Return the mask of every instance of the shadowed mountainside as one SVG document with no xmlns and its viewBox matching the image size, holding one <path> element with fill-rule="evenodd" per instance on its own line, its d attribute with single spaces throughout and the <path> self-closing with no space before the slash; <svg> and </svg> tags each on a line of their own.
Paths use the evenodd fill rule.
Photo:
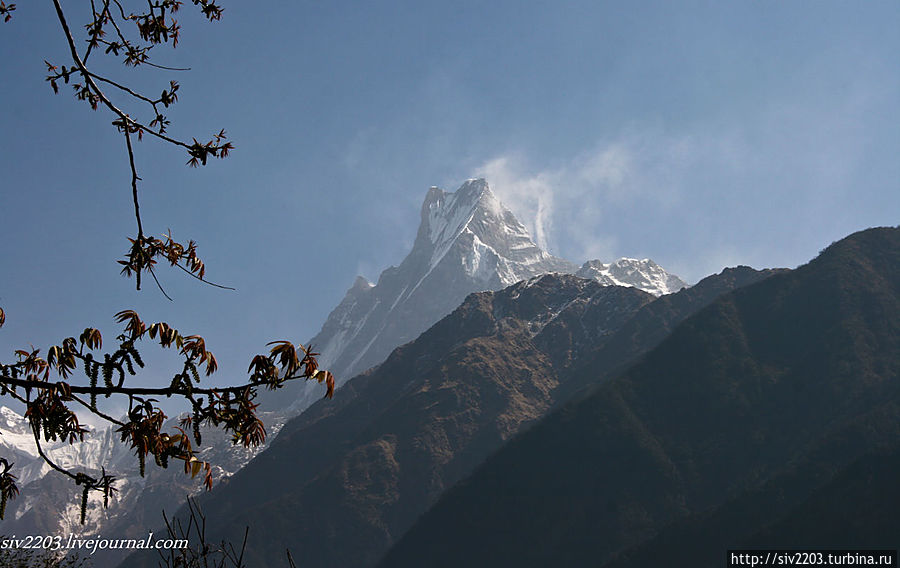
<svg viewBox="0 0 900 568">
<path fill-rule="evenodd" d="M 854 523 L 869 528 L 884 516 L 863 477 L 885 489 L 885 498 L 897 500 L 886 480 L 897 477 L 895 450 L 900 433 L 900 229 L 870 229 L 833 244 L 810 264 L 727 294 L 685 322 L 630 370 L 553 414 L 506 445 L 464 481 L 448 491 L 387 555 L 381 566 L 605 565 L 615 559 L 619 566 L 645 566 L 664 558 L 667 565 L 720 565 L 728 547 L 786 545 L 779 532 L 795 537 L 790 546 L 822 542 Z M 862 500 L 837 499 L 844 490 Z M 879 546 L 896 549 L 896 538 Z"/>
<path fill-rule="evenodd" d="M 274 443 L 237 475 L 202 501 L 214 534 L 237 540 L 246 526 L 266 528 L 251 532 L 249 558 L 256 563 L 281 563 L 285 547 L 302 554 L 306 566 L 372 566 L 387 549 L 439 497 L 442 491 L 463 477 L 514 434 L 541 417 L 577 389 L 563 387 L 578 377 L 574 370 L 587 359 L 600 373 L 653 346 L 640 341 L 658 341 L 658 333 L 707 303 L 725 289 L 767 277 L 771 273 L 739 267 L 708 278 L 695 287 L 658 299 L 633 288 L 609 287 L 568 275 L 549 275 L 518 283 L 500 292 L 472 294 L 462 306 L 415 341 L 396 350 L 384 364 L 348 382 L 332 401 L 321 401 L 286 425 Z M 629 351 L 621 350 L 608 364 L 597 358 L 598 350 L 627 329 Z"/>
<path fill-rule="evenodd" d="M 381 366 L 350 381 L 332 401 L 321 401 L 286 426 L 272 445 L 227 483 L 200 500 L 214 533 L 238 542 L 246 525 L 253 527 L 247 558 L 251 565 L 276 565 L 284 561 L 284 549 L 290 547 L 306 566 L 360 566 L 374 564 L 398 535 L 437 499 L 443 489 L 461 479 L 513 434 L 545 414 L 555 402 L 554 394 L 568 365 L 579 357 L 579 345 L 590 346 L 622 326 L 635 312 L 655 298 L 634 288 L 610 287 L 569 275 L 556 274 L 524 281 L 501 292 L 472 294 L 458 309 L 411 343 L 396 350 Z M 557 351 L 565 344 L 567 356 L 557 359 L 547 346 Z"/>
</svg>

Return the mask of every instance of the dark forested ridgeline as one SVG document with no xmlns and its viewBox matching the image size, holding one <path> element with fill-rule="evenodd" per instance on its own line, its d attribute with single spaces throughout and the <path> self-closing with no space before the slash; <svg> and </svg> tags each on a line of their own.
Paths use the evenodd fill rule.
<svg viewBox="0 0 900 568">
<path fill-rule="evenodd" d="M 900 424 L 900 228 L 864 230 L 831 245 L 809 264 L 726 294 L 684 322 L 633 367 L 581 399 L 558 410 L 499 450 L 471 475 L 449 491 L 390 551 L 380 566 L 721 566 L 728 547 L 899 547 L 898 450 Z"/>
</svg>

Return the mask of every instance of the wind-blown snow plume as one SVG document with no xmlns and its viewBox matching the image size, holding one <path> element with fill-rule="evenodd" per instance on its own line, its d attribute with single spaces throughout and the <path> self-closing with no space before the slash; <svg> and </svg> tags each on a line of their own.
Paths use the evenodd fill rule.
<svg viewBox="0 0 900 568">
<path fill-rule="evenodd" d="M 490 179 L 493 187 L 504 203 L 519 217 L 527 220 L 526 225 L 540 247 L 550 251 L 556 250 L 562 240 L 575 242 L 580 257 L 607 257 L 612 255 L 610 238 L 598 234 L 597 228 L 604 203 L 626 201 L 635 190 L 633 150 L 624 144 L 615 143 L 583 155 L 558 168 L 536 172 L 529 171 L 522 157 L 515 155 L 505 155 L 491 159 L 476 169 L 476 175 Z"/>
</svg>

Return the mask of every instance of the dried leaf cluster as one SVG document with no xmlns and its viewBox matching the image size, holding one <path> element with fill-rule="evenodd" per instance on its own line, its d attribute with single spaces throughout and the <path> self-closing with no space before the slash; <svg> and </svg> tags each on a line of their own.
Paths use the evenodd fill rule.
<svg viewBox="0 0 900 568">
<path fill-rule="evenodd" d="M 209 376 L 217 370 L 217 361 L 201 336 L 183 334 L 163 321 L 147 325 L 135 311 L 123 310 L 115 318 L 123 327 L 114 351 L 102 353 L 103 339 L 99 330 L 87 327 L 77 338 L 70 337 L 49 349 L 45 358 L 38 349 L 16 351 L 16 362 L 0 365 L 0 388 L 3 394 L 26 404 L 26 416 L 41 455 L 53 469 L 68 476 L 83 487 L 83 501 L 91 490 L 101 491 L 106 502 L 114 490 L 113 477 L 104 473 L 99 477 L 68 470 L 43 453 L 42 442 L 62 441 L 72 444 L 82 440 L 87 432 L 71 407 L 77 405 L 117 426 L 122 440 L 133 449 L 143 476 L 147 456 L 152 458 L 158 466 L 167 467 L 170 459 L 182 460 L 185 473 L 195 477 L 204 471 L 204 482 L 209 488 L 212 483 L 211 465 L 197 457 L 195 448 L 201 444 L 200 426 L 212 426 L 231 433 L 233 443 L 255 448 L 265 441 L 265 427 L 256 414 L 257 405 L 254 401 L 260 388 L 276 390 L 292 379 L 314 380 L 324 384 L 328 399 L 334 394 L 334 375 L 319 368 L 311 348 L 284 341 L 271 342 L 268 353 L 256 355 L 248 368 L 249 380 L 241 385 L 216 388 L 202 388 L 200 371 Z M 136 345 L 142 342 L 156 343 L 160 349 L 176 349 L 183 362 L 167 387 L 151 388 L 130 386 L 125 382 L 145 365 Z M 159 397 L 181 397 L 190 403 L 190 410 L 170 432 L 163 431 L 167 417 L 158 405 Z M 9 463 L 0 457 L 0 515 L 7 500 L 19 494 Z M 121 420 L 106 414 L 97 405 L 98 397 L 110 398 L 114 396 L 127 399 L 128 415 Z M 83 378 L 75 383 L 75 374 Z"/>
</svg>

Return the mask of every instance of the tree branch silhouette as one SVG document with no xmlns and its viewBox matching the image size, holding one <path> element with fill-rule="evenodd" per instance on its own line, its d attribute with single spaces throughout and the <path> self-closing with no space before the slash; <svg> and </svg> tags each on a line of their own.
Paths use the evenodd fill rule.
<svg viewBox="0 0 900 568">
<path fill-rule="evenodd" d="M 323 384 L 328 399 L 334 394 L 334 375 L 319 368 L 313 349 L 287 341 L 270 341 L 268 351 L 252 357 L 246 380 L 234 386 L 201 387 L 200 370 L 208 377 L 218 369 L 218 363 L 201 335 L 185 335 L 163 321 L 147 325 L 133 310 L 122 310 L 114 317 L 124 328 L 111 352 L 102 352 L 103 339 L 98 329 L 90 328 L 49 348 L 45 358 L 36 348 L 16 350 L 13 363 L 0 362 L 0 395 L 22 402 L 39 455 L 52 469 L 72 479 L 81 489 L 81 520 L 83 524 L 89 492 L 101 492 L 106 506 L 115 489 L 115 478 L 102 470 L 100 476 L 59 465 L 49 456 L 42 445 L 49 442 L 78 443 L 88 432 L 70 406 L 75 404 L 115 427 L 123 442 L 133 450 L 143 476 L 148 456 L 159 466 L 167 468 L 170 458 L 182 461 L 185 473 L 195 478 L 202 472 L 207 489 L 212 485 L 212 465 L 198 458 L 195 448 L 201 444 L 201 426 L 217 427 L 231 434 L 233 443 L 255 448 L 264 442 L 267 433 L 256 412 L 258 389 L 278 389 L 290 380 L 312 380 Z M 212 287 L 233 289 L 206 279 L 206 266 L 198 255 L 195 241 L 177 242 L 171 235 L 146 235 L 141 213 L 138 169 L 135 162 L 134 136 L 142 142 L 144 134 L 187 151 L 189 167 L 205 166 L 211 158 L 225 158 L 234 147 L 222 129 L 205 142 L 180 140 L 167 134 L 171 122 L 162 112 L 178 101 L 179 84 L 173 79 L 157 98 L 145 95 L 118 79 L 91 70 L 87 63 L 102 50 L 105 56 L 120 57 L 126 67 L 148 66 L 173 71 L 187 70 L 151 62 L 151 50 L 163 44 L 177 45 L 181 27 L 173 16 L 183 4 L 177 0 L 147 0 L 137 12 L 126 9 L 124 0 L 88 0 L 92 19 L 84 26 L 87 46 L 79 57 L 78 44 L 60 0 L 51 0 L 68 50 L 68 64 L 58 66 L 45 60 L 49 85 L 58 94 L 61 83 L 71 84 L 76 99 L 87 103 L 95 111 L 105 109 L 114 115 L 112 125 L 123 135 L 130 169 L 130 188 L 136 233 L 120 263 L 122 275 L 135 277 L 136 289 L 141 290 L 143 273 L 149 273 L 164 296 L 171 300 L 154 273 L 158 264 L 165 263 Z M 167 387 L 148 387 L 125 384 L 145 365 L 136 345 L 148 341 L 163 349 L 175 349 L 182 360 Z M 20 493 L 10 461 L 0 457 L 0 519 L 4 514 L 7 501 Z M 167 417 L 154 397 L 179 397 L 191 408 L 169 432 L 163 432 Z M 98 406 L 98 397 L 127 401 L 127 416 L 117 419 Z M 224 9 L 212 0 L 190 0 L 208 21 L 220 20 Z M 0 1 L 0 18 L 9 23 L 17 6 Z M 125 97 L 125 103 L 116 105 L 102 87 L 108 87 Z M 137 37 L 130 37 L 126 27 L 134 25 Z M 150 110 L 149 121 L 134 118 Z M 0 328 L 7 317 L 0 307 Z"/>
</svg>

